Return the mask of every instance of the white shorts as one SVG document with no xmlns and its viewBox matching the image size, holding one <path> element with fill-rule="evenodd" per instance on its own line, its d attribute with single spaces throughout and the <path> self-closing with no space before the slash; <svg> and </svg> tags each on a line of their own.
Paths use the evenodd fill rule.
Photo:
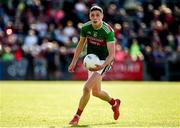
<svg viewBox="0 0 180 128">
<path fill-rule="evenodd" d="M 108 65 L 107 66 L 100 70 L 96 71 L 97 73 L 103 76 L 105 73 L 112 69 L 112 63 Z M 88 69 L 88 78 L 90 78 L 94 72 L 95 71 L 89 71 Z M 106 60 L 100 60 L 100 62 L 102 65 L 105 61 Z"/>
</svg>

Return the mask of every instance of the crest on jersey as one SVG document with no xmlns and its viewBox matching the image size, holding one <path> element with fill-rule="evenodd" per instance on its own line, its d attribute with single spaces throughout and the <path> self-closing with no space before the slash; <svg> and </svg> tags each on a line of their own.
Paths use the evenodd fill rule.
<svg viewBox="0 0 180 128">
<path fill-rule="evenodd" d="M 86 32 L 90 35 L 91 35 L 91 32 L 90 31 Z"/>
<path fill-rule="evenodd" d="M 97 37 L 97 32 L 94 32 L 93 36 L 96 37 Z"/>
</svg>

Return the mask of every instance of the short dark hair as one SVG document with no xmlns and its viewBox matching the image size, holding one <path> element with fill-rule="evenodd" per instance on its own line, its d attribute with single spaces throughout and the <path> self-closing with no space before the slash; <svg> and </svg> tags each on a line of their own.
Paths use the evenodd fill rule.
<svg viewBox="0 0 180 128">
<path fill-rule="evenodd" d="M 95 5 L 90 8 L 90 12 L 97 10 L 101 12 L 102 13 L 103 13 L 103 9 L 99 6 Z"/>
</svg>

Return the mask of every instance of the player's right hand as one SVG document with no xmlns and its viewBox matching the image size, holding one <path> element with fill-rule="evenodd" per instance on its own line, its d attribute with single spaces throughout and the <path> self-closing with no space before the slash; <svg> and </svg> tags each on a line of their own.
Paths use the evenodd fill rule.
<svg viewBox="0 0 180 128">
<path fill-rule="evenodd" d="M 71 72 L 75 72 L 75 69 L 74 71 L 75 67 L 75 64 L 73 63 L 71 63 L 68 68 L 68 71 Z"/>
</svg>

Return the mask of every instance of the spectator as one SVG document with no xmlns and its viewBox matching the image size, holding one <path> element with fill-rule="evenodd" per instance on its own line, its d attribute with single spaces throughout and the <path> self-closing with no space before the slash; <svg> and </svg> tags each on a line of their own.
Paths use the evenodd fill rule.
<svg viewBox="0 0 180 128">
<path fill-rule="evenodd" d="M 117 43 L 116 48 L 115 61 L 120 62 L 121 62 L 129 58 L 128 51 L 126 48 L 125 51 L 119 43 L 118 45 Z"/>
<path fill-rule="evenodd" d="M 10 47 L 7 46 L 4 48 L 4 52 L 2 56 L 2 60 L 5 61 L 10 61 L 14 60 L 14 54 L 13 56 L 12 51 Z"/>
<path fill-rule="evenodd" d="M 37 35 L 36 35 L 34 30 L 30 29 L 32 30 L 29 30 L 28 34 L 25 38 L 23 46 L 24 49 L 30 50 L 34 45 L 38 44 L 38 39 Z"/>
<path fill-rule="evenodd" d="M 67 24 L 63 30 L 63 33 L 68 36 L 68 38 L 72 37 L 75 33 L 75 28 L 73 26 L 73 22 L 69 20 L 68 22 L 67 20 Z"/>
<path fill-rule="evenodd" d="M 143 54 L 141 52 L 140 47 L 136 39 L 133 39 L 132 41 L 132 45 L 130 47 L 130 55 L 133 61 L 139 60 L 143 60 L 144 58 Z"/>
</svg>

